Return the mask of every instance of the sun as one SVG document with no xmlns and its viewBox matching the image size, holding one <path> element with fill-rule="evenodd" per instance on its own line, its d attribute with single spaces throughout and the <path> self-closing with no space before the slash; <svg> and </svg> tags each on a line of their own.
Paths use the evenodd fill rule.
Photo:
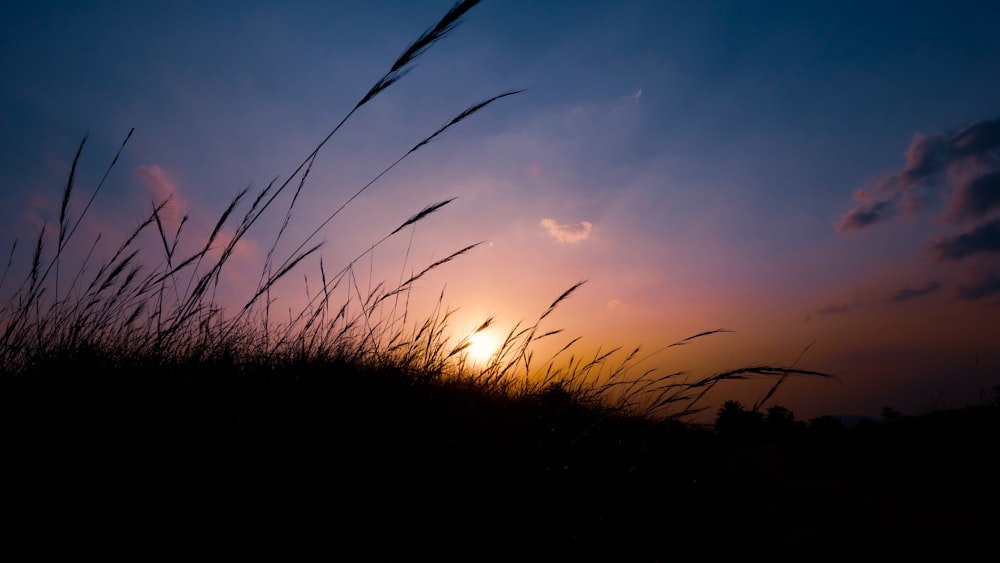
<svg viewBox="0 0 1000 563">
<path fill-rule="evenodd" d="M 466 349 L 469 360 L 477 364 L 487 364 L 499 348 L 499 341 L 494 335 L 487 331 L 480 331 L 470 336 L 468 349 Z"/>
</svg>

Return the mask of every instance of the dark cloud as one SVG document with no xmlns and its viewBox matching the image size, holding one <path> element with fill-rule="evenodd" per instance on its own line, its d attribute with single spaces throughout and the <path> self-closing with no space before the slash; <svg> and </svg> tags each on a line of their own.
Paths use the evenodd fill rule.
<svg viewBox="0 0 1000 563">
<path fill-rule="evenodd" d="M 996 294 L 1000 293 L 1000 276 L 994 271 L 980 271 L 965 283 L 959 285 L 957 289 L 958 297 L 964 300 L 978 300 Z"/>
<path fill-rule="evenodd" d="M 895 212 L 895 205 L 890 201 L 878 201 L 873 203 L 863 204 L 853 209 L 842 217 L 837 227 L 838 232 L 844 233 L 863 229 L 882 220 L 892 216 Z"/>
<path fill-rule="evenodd" d="M 1000 119 L 979 122 L 970 126 L 956 134 L 953 141 L 953 145 L 957 156 L 962 157 L 995 151 L 1000 145 Z"/>
<path fill-rule="evenodd" d="M 911 300 L 928 294 L 938 290 L 941 286 L 939 282 L 933 281 L 923 287 L 917 288 L 913 288 L 907 287 L 899 289 L 891 294 L 889 297 L 889 301 L 897 303 Z"/>
<path fill-rule="evenodd" d="M 841 303 L 837 304 L 833 304 L 822 307 L 816 311 L 819 315 L 842 314 L 847 312 L 854 308 L 852 304 L 848 303 Z"/>
<path fill-rule="evenodd" d="M 973 177 L 966 181 L 957 182 L 956 189 L 950 200 L 947 217 L 951 222 L 960 223 L 968 219 L 981 219 L 992 209 L 1000 208 L 1000 165 L 998 170 Z"/>
<path fill-rule="evenodd" d="M 939 261 L 948 260 L 959 260 L 972 255 L 1000 252 L 1000 219 L 994 219 L 976 227 L 960 235 L 953 237 L 944 237 L 931 241 L 926 248 L 927 252 Z"/>
<path fill-rule="evenodd" d="M 945 134 L 935 134 L 929 135 L 917 134 L 906 152 L 906 166 L 894 177 L 892 183 L 881 189 L 894 189 L 903 188 L 919 183 L 937 180 L 942 172 L 949 159 L 949 140 Z"/>
<path fill-rule="evenodd" d="M 902 169 L 881 181 L 871 190 L 861 190 L 853 197 L 859 203 L 842 217 L 836 226 L 840 233 L 860 230 L 888 219 L 900 212 L 915 212 L 928 207 L 944 193 L 948 210 L 944 217 L 955 223 L 982 218 L 995 209 L 1000 209 L 1000 119 L 974 123 L 955 133 L 917 134 L 906 151 L 906 163 Z"/>
</svg>

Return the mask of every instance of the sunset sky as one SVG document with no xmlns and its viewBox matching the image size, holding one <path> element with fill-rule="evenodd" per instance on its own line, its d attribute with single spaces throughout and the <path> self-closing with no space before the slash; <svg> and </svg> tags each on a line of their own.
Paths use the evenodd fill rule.
<svg viewBox="0 0 1000 563">
<path fill-rule="evenodd" d="M 770 402 L 791 408 L 800 420 L 826 414 L 879 415 L 884 405 L 909 413 L 992 400 L 992 387 L 1000 384 L 1000 71 L 1000 4 L 984 2 L 621 2 L 488 0 L 473 8 L 454 32 L 423 54 L 411 72 L 360 109 L 321 150 L 293 212 L 286 253 L 396 159 L 469 106 L 512 89 L 525 91 L 498 100 L 409 156 L 356 199 L 319 234 L 325 267 L 338 269 L 428 204 L 457 198 L 356 265 L 358 273 L 391 283 L 471 243 L 483 244 L 420 280 L 412 306 L 417 315 L 444 293 L 457 331 L 469 330 L 491 314 L 501 328 L 536 319 L 554 298 L 579 280 L 588 280 L 543 325 L 581 338 L 580 349 L 644 346 L 649 352 L 702 330 L 731 329 L 651 357 L 664 370 L 690 369 L 696 375 L 753 364 L 791 365 L 836 374 L 837 380 L 799 379 L 787 383 Z M 189 214 L 188 236 L 205 236 L 237 191 L 284 181 L 389 68 L 403 50 L 452 6 L 452 0 L 350 2 L 13 2 L 0 20 L 0 241 L 20 240 L 14 262 L 26 264 L 40 225 L 58 220 L 60 198 L 77 146 L 86 134 L 72 213 L 79 214 L 130 129 L 136 129 L 80 228 L 84 243 L 101 233 L 109 249 L 149 211 L 151 201 L 171 194 L 170 221 Z M 248 296 L 288 201 L 240 245 L 226 288 L 237 301 Z M 318 260 L 304 262 L 273 308 L 286 313 L 318 285 Z M 734 384 L 721 395 L 753 403 L 761 386 Z"/>
</svg>

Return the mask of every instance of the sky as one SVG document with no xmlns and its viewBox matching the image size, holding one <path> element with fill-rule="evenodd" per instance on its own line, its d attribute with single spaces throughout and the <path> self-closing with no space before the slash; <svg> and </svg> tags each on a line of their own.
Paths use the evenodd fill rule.
<svg viewBox="0 0 1000 563">
<path fill-rule="evenodd" d="M 908 414 L 991 401 L 1000 372 L 1000 60 L 1000 5 L 986 2 L 620 2 L 487 0 L 472 8 L 451 33 L 420 55 L 410 72 L 361 107 L 321 148 L 295 205 L 278 254 L 306 239 L 324 244 L 276 294 L 275 311 L 291 311 L 318 287 L 319 265 L 338 270 L 426 206 L 455 198 L 354 265 L 362 284 L 392 283 L 472 243 L 482 244 L 422 277 L 410 297 L 415 319 L 443 296 L 458 334 L 495 315 L 498 330 L 534 322 L 555 298 L 578 281 L 587 281 L 543 321 L 585 351 L 640 347 L 649 353 L 700 331 L 729 329 L 655 354 L 647 362 L 658 370 L 706 375 L 747 365 L 792 365 L 836 376 L 790 379 L 771 400 L 806 420 L 826 414 L 878 416 L 886 405 Z M 413 41 L 452 7 L 452 0 L 372 2 L 13 2 L 0 21 L 0 241 L 21 240 L 14 262 L 24 263 L 41 225 L 58 221 L 60 199 L 75 153 L 84 137 L 71 216 L 84 216 L 78 238 L 114 247 L 163 197 L 172 197 L 163 217 L 174 226 L 186 215 L 185 236 L 203 240 L 237 192 L 286 181 Z M 236 301 L 252 289 L 288 205 L 285 201 L 239 244 L 223 290 Z M 379 175 L 411 148 L 474 103 L 519 90 L 491 103 Z M 718 397 L 754 404 L 768 385 L 733 381 Z M 86 215 L 83 207 L 128 134 L 135 129 Z M 376 177 L 375 181 L 327 224 L 323 220 Z"/>
</svg>

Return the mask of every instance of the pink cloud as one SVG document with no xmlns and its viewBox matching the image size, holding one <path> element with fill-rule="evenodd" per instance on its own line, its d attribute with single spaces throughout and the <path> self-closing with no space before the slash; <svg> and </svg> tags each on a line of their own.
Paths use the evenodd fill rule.
<svg viewBox="0 0 1000 563">
<path fill-rule="evenodd" d="M 169 199 L 170 201 L 163 209 L 162 217 L 170 221 L 170 225 L 175 225 L 179 221 L 180 209 L 186 203 L 179 195 L 179 191 L 175 182 L 159 165 L 140 165 L 136 171 L 137 176 L 147 186 L 151 193 L 154 201 L 158 204 Z"/>
<path fill-rule="evenodd" d="M 956 132 L 915 135 L 905 154 L 905 165 L 898 171 L 890 175 L 876 185 L 872 191 L 860 190 L 853 195 L 857 205 L 841 217 L 836 229 L 841 233 L 860 230 L 891 218 L 900 213 L 906 215 L 928 208 L 940 197 L 944 197 L 947 209 L 942 218 L 957 225 L 969 220 L 981 219 L 991 212 L 1000 209 L 1000 160 L 996 157 L 1000 149 L 1000 119 L 975 122 Z"/>
<path fill-rule="evenodd" d="M 560 243 L 575 243 L 587 239 L 591 232 L 593 224 L 587 221 L 571 224 L 558 224 L 553 218 L 543 218 L 539 224 L 553 239 Z"/>
<path fill-rule="evenodd" d="M 177 251 L 183 258 L 202 250 L 218 220 L 218 216 L 207 216 L 194 207 L 181 193 L 181 188 L 166 170 L 156 164 L 139 166 L 136 170 L 136 175 L 149 191 L 152 201 L 158 204 L 168 200 L 160 215 L 169 240 L 179 226 L 182 214 L 190 217 L 179 236 Z M 235 297 L 239 295 L 250 295 L 254 290 L 259 267 L 257 262 L 260 252 L 259 244 L 248 234 L 244 234 L 235 244 L 226 259 L 227 293 Z M 210 261 L 218 261 L 235 236 L 234 213 L 218 233 L 206 255 Z"/>
</svg>

